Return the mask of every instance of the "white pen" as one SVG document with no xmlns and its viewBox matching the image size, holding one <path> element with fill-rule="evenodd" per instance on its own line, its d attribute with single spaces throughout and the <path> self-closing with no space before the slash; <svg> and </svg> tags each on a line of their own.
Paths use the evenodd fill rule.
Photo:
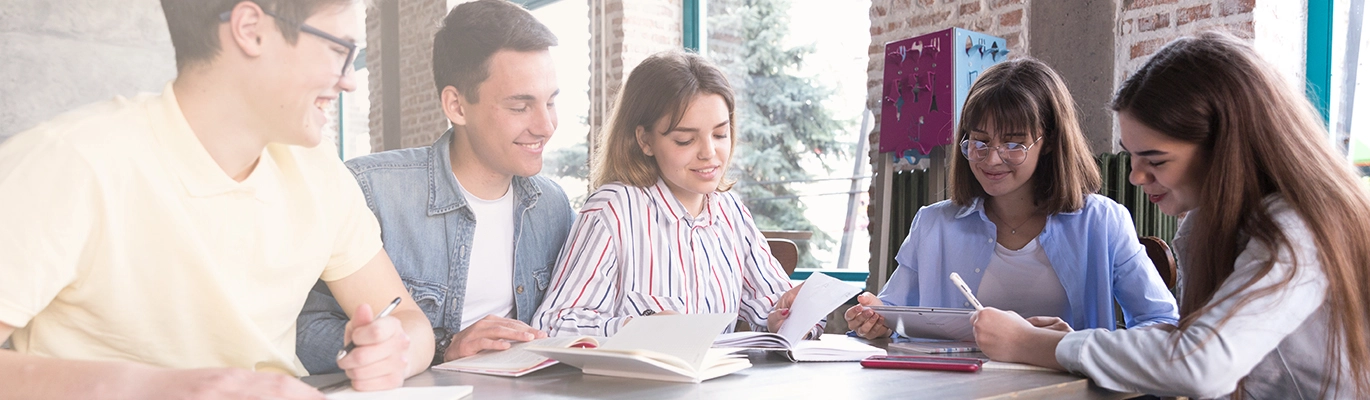
<svg viewBox="0 0 1370 400">
<path fill-rule="evenodd" d="M 956 272 L 951 272 L 950 277 L 954 284 L 969 301 L 973 305 L 976 310 L 983 310 L 984 306 L 980 303 L 972 293 L 968 286 Z"/>
<path fill-rule="evenodd" d="M 373 320 L 384 318 L 401 302 L 401 297 L 396 297 L 389 305 L 378 314 L 377 314 Z M 337 360 L 341 360 L 349 352 L 354 349 L 355 343 L 349 342 L 337 355 Z"/>
</svg>

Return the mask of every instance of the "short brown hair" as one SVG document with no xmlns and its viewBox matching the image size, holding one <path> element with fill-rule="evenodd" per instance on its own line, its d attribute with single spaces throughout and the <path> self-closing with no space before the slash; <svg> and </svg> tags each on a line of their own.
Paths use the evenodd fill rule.
<svg viewBox="0 0 1370 400">
<path fill-rule="evenodd" d="M 643 152 L 636 139 L 636 128 L 641 127 L 656 135 L 655 124 L 664 117 L 669 117 L 667 132 L 677 127 L 687 107 L 697 94 L 710 94 L 722 97 L 728 110 L 730 142 L 735 148 L 737 137 L 736 133 L 734 92 L 722 71 L 698 54 L 674 50 L 654 54 L 635 67 L 629 76 L 616 102 L 615 110 L 606 131 L 601 134 L 601 141 L 592 166 L 591 183 L 596 188 L 611 182 L 618 182 L 637 187 L 654 186 L 661 174 L 655 161 Z M 728 191 L 733 183 L 726 179 L 720 182 L 719 191 Z M 723 171 L 731 161 L 725 159 Z"/>
<path fill-rule="evenodd" d="M 1102 183 L 1098 167 L 1086 142 L 1077 118 L 1076 106 L 1063 80 L 1046 63 L 1030 58 L 1021 58 L 1000 63 L 985 70 L 970 88 L 956 132 L 955 145 L 968 138 L 971 131 L 988 122 L 998 131 L 1022 131 L 1041 141 L 1035 146 L 1042 146 L 1037 169 L 1031 178 L 1034 184 L 1033 199 L 1036 206 L 1050 214 L 1080 210 L 1085 205 L 1085 195 L 1097 192 Z M 976 198 L 988 195 L 972 173 L 969 161 L 957 148 L 954 152 L 948 190 L 952 201 L 958 205 L 967 206 Z"/>
<path fill-rule="evenodd" d="M 461 4 L 453 8 L 444 19 L 433 40 L 432 68 L 435 85 L 440 95 L 444 88 L 452 86 L 471 103 L 479 103 L 478 86 L 489 77 L 489 61 L 492 55 L 500 50 L 527 51 L 541 51 L 558 44 L 557 37 L 523 7 L 505 0 L 480 0 Z"/>
<path fill-rule="evenodd" d="M 212 60 L 219 52 L 219 37 L 218 33 L 221 13 L 232 10 L 238 3 L 247 2 L 255 3 L 263 9 L 281 17 L 276 23 L 283 36 L 289 43 L 294 44 L 298 39 L 299 27 L 290 24 L 303 22 L 319 10 L 329 5 L 344 6 L 356 0 L 160 0 L 163 10 L 174 50 L 178 70 L 183 70 L 187 67 Z"/>
</svg>

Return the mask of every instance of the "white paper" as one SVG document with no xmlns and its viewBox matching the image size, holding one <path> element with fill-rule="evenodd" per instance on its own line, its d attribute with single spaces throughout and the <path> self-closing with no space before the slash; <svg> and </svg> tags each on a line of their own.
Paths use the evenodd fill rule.
<svg viewBox="0 0 1370 400">
<path fill-rule="evenodd" d="M 737 320 L 736 314 L 677 314 L 636 317 L 626 324 L 613 336 L 600 345 L 599 348 L 609 350 L 648 350 L 675 356 L 697 369 L 702 365 L 711 344 L 727 325 Z"/>
<path fill-rule="evenodd" d="M 798 343 L 808 331 L 828 314 L 853 296 L 860 292 L 859 288 L 818 272 L 814 272 L 805 282 L 795 299 L 790 308 L 790 314 L 777 333 L 784 337 L 792 343 Z"/>
<path fill-rule="evenodd" d="M 394 399 L 417 400 L 456 400 L 466 397 L 473 392 L 473 386 L 434 386 L 432 387 L 404 387 L 382 391 L 358 392 L 349 388 L 343 391 L 327 394 L 326 398 L 330 400 L 377 400 Z"/>
</svg>

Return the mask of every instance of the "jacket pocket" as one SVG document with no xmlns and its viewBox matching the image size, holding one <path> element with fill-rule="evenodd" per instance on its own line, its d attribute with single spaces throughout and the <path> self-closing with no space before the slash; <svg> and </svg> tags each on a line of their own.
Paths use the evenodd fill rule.
<svg viewBox="0 0 1370 400">
<path fill-rule="evenodd" d="M 444 299 L 442 293 L 449 293 L 443 285 L 420 280 L 406 278 L 402 278 L 403 283 L 418 307 L 420 308 L 432 323 L 436 326 L 442 321 L 441 316 Z"/>
</svg>

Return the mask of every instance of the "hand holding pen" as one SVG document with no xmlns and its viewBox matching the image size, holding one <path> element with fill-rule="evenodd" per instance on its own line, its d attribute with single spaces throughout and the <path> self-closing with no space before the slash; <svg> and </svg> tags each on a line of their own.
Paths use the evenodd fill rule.
<svg viewBox="0 0 1370 400">
<path fill-rule="evenodd" d="M 362 304 L 358 306 L 349 325 L 344 348 L 338 355 L 337 366 L 344 371 L 350 380 L 350 385 L 355 389 L 361 391 L 389 389 L 400 386 L 407 375 L 410 363 L 409 359 L 410 339 L 399 319 L 387 316 L 396 309 L 401 300 L 397 297 L 389 306 L 374 317 L 369 304 Z"/>
<path fill-rule="evenodd" d="M 401 301 L 401 297 L 396 297 L 391 303 L 372 319 L 372 321 L 387 317 L 396 307 Z M 341 349 L 335 358 L 339 361 L 355 348 L 355 342 L 348 341 L 342 350 Z M 361 315 L 361 308 L 357 314 Z M 368 324 L 371 321 L 367 321 Z"/>
</svg>

